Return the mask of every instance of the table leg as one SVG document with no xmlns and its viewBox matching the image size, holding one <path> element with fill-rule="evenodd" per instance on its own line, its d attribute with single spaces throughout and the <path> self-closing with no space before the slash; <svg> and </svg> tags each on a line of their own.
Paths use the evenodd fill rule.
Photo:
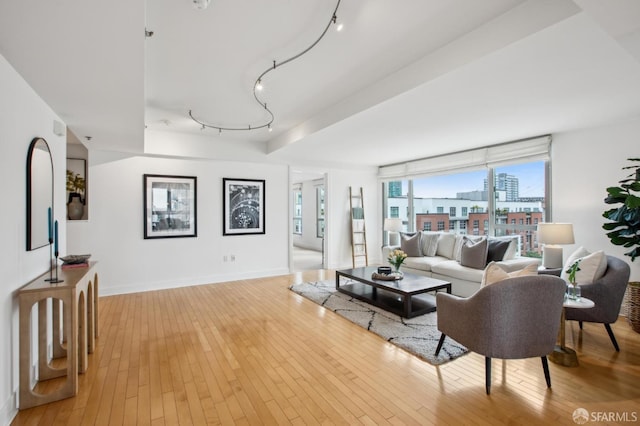
<svg viewBox="0 0 640 426">
<path fill-rule="evenodd" d="M 575 350 L 566 347 L 565 342 L 566 337 L 565 333 L 566 333 L 565 329 L 566 323 L 565 308 L 563 307 L 561 315 L 559 333 L 559 344 L 555 346 L 554 350 L 548 357 L 552 362 L 569 367 L 578 367 L 579 365 L 578 359 Z"/>
</svg>

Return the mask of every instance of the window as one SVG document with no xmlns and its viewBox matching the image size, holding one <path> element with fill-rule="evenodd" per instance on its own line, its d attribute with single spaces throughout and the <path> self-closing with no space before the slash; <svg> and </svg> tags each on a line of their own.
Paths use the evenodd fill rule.
<svg viewBox="0 0 640 426">
<path fill-rule="evenodd" d="M 477 235 L 518 235 L 521 243 L 518 251 L 520 255 L 541 256 L 535 235 L 536 225 L 548 219 L 549 201 L 545 190 L 549 187 L 547 174 L 551 139 L 549 135 L 510 143 L 499 144 L 461 152 L 379 167 L 378 174 L 382 180 L 396 179 L 402 184 L 396 186 L 396 193 L 400 193 L 407 210 L 407 227 L 411 231 L 417 229 L 427 229 L 428 224 L 440 231 L 446 230 L 450 232 L 463 234 L 468 232 Z"/>
<path fill-rule="evenodd" d="M 317 238 L 324 238 L 325 214 L 325 194 L 324 187 L 318 186 L 316 189 L 316 220 Z"/>
<path fill-rule="evenodd" d="M 399 207 L 397 206 L 391 206 L 390 209 L 390 216 L 388 217 L 395 218 L 399 218 Z"/>
<path fill-rule="evenodd" d="M 302 192 L 301 187 L 296 187 L 293 192 L 294 201 L 293 206 L 294 210 L 293 215 L 293 233 L 300 235 L 302 234 Z"/>
<path fill-rule="evenodd" d="M 432 223 L 430 222 L 424 222 L 423 226 L 423 230 L 426 231 L 431 231 L 432 229 Z"/>
</svg>

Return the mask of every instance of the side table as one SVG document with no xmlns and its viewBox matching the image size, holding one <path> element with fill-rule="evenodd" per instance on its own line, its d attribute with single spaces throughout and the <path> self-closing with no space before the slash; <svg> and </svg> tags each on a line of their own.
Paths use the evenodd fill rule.
<svg viewBox="0 0 640 426">
<path fill-rule="evenodd" d="M 558 364 L 569 367 L 575 367 L 579 366 L 578 358 L 576 353 L 573 349 L 566 347 L 565 340 L 565 325 L 566 319 L 565 309 L 566 307 L 581 309 L 591 308 L 595 306 L 595 304 L 592 300 L 582 297 L 578 300 L 566 299 L 564 302 L 560 321 L 559 336 L 559 345 L 556 345 L 553 352 L 549 356 L 549 360 Z"/>
</svg>

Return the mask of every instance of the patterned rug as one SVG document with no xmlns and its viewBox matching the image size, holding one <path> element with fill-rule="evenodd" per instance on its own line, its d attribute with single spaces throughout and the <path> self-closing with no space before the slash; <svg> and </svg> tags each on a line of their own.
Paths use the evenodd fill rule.
<svg viewBox="0 0 640 426">
<path fill-rule="evenodd" d="M 389 342 L 398 346 L 434 365 L 442 364 L 467 353 L 467 349 L 450 338 L 446 340 L 437 358 L 434 354 L 441 334 L 437 329 L 437 317 L 435 312 L 408 319 L 383 310 L 335 290 L 335 280 L 312 282 L 292 285 L 291 290 L 320 305 L 335 312 L 356 324 L 382 337 Z"/>
</svg>

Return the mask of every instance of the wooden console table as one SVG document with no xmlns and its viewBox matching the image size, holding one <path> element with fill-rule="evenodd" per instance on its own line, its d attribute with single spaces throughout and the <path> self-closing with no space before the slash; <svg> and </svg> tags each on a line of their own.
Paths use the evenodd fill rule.
<svg viewBox="0 0 640 426">
<path fill-rule="evenodd" d="M 78 373 L 86 372 L 88 362 L 87 354 L 93 352 L 95 347 L 95 339 L 98 335 L 98 278 L 96 262 L 90 262 L 88 267 L 60 270 L 58 276 L 63 282 L 53 284 L 45 280 L 49 277 L 49 273 L 42 275 L 21 288 L 18 293 L 19 301 L 20 359 L 20 387 L 19 408 L 23 409 L 56 401 L 76 395 L 78 391 Z M 38 303 L 38 350 L 36 363 L 38 367 L 38 382 L 65 376 L 64 382 L 52 392 L 44 394 L 36 392 L 32 386 L 31 362 L 32 347 L 31 329 L 32 307 Z M 50 323 L 52 331 L 52 346 L 53 358 L 66 357 L 66 368 L 56 368 L 49 363 L 47 351 L 47 332 Z M 60 324 L 60 307 L 62 303 L 62 324 Z M 50 311 L 48 307 L 48 298 L 52 300 Z M 67 345 L 62 345 L 63 339 Z"/>
</svg>

